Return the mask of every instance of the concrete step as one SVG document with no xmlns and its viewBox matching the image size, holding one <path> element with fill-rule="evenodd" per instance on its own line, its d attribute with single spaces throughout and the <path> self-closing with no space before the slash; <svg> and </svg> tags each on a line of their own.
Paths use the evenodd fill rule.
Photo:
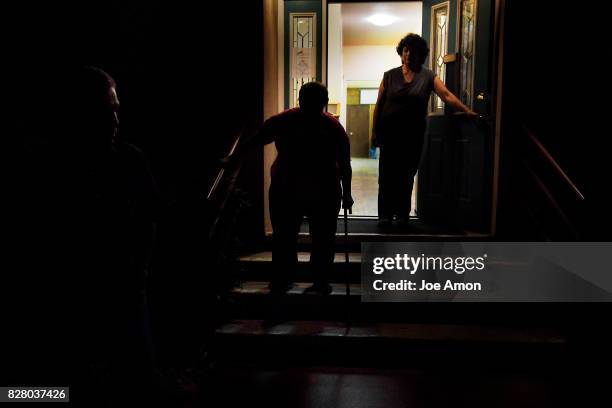
<svg viewBox="0 0 612 408">
<path fill-rule="evenodd" d="M 271 364 L 340 365 L 368 367 L 401 367 L 424 368 L 436 366 L 456 366 L 460 364 L 467 366 L 511 368 L 540 367 L 544 369 L 551 369 L 567 362 L 558 361 L 560 356 L 567 352 L 568 344 L 567 339 L 555 329 L 516 327 L 490 327 L 469 325 L 415 324 L 381 323 L 371 324 L 350 324 L 340 321 L 310 321 L 292 320 L 280 322 L 251 319 L 230 321 L 214 333 L 213 360 L 246 364 Z"/>
<path fill-rule="evenodd" d="M 359 284 L 350 284 L 350 296 L 346 296 L 346 283 L 332 283 L 333 293 L 328 296 L 303 293 L 310 283 L 297 283 L 291 291 L 281 296 L 270 295 L 267 281 L 245 281 L 233 290 L 227 299 L 225 313 L 228 318 L 235 319 L 300 320 L 350 320 L 356 323 L 386 322 L 391 323 L 424 324 L 451 324 L 493 326 L 504 325 L 538 326 L 545 322 L 553 327 L 562 327 L 567 319 L 567 313 L 571 313 L 571 304 L 561 306 L 551 303 L 507 303 L 501 302 L 484 304 L 476 302 L 408 302 L 398 303 L 380 302 L 370 303 L 361 301 L 361 288 Z"/>
<path fill-rule="evenodd" d="M 346 296 L 346 284 L 332 284 L 332 294 L 325 296 L 311 293 L 305 294 L 305 290 L 312 283 L 296 283 L 293 288 L 285 294 L 280 296 L 271 295 L 268 288 L 268 282 L 249 281 L 243 283 L 232 291 L 227 306 L 227 316 L 236 319 L 315 319 L 329 320 L 340 319 L 345 319 L 350 310 L 355 310 L 359 309 L 361 289 L 359 284 L 350 284 L 350 295 Z"/>
<path fill-rule="evenodd" d="M 486 241 L 490 239 L 489 235 L 476 233 L 466 234 L 455 234 L 441 233 L 437 234 L 425 233 L 349 233 L 347 237 L 341 232 L 337 232 L 335 239 L 336 251 L 343 251 L 345 247 L 352 252 L 361 252 L 361 242 L 451 242 L 455 241 L 466 242 L 474 241 L 475 242 Z M 309 232 L 300 232 L 298 236 L 298 248 L 302 251 L 306 251 L 310 250 L 312 242 Z M 270 234 L 267 238 L 269 247 L 271 247 L 272 236 Z"/>
<path fill-rule="evenodd" d="M 237 278 L 252 281 L 269 281 L 272 277 L 273 270 L 271 262 L 273 254 L 269 251 L 264 251 L 251 254 L 244 255 L 239 258 L 239 274 Z M 331 282 L 345 282 L 348 278 L 351 283 L 360 283 L 361 254 L 358 252 L 353 252 L 349 254 L 349 263 L 346 265 L 344 253 L 336 253 L 333 270 L 329 278 Z M 312 282 L 312 276 L 309 263 L 310 252 L 298 252 L 298 266 L 295 278 L 295 282 Z"/>
<path fill-rule="evenodd" d="M 442 233 L 438 234 L 424 233 L 349 233 L 347 237 L 341 232 L 337 232 L 335 238 L 336 252 L 342 252 L 346 247 L 351 252 L 361 252 L 361 242 L 461 242 L 478 242 L 490 240 L 490 236 L 486 234 L 475 233 L 457 234 Z M 298 251 L 310 251 L 312 243 L 311 237 L 308 232 L 303 231 L 298 234 Z M 265 249 L 271 248 L 272 244 L 272 234 L 267 234 L 264 245 Z"/>
</svg>

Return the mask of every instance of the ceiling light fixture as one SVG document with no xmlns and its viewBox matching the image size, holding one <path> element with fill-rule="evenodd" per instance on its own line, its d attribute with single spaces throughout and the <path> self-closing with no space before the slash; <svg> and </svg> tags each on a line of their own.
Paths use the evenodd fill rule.
<svg viewBox="0 0 612 408">
<path fill-rule="evenodd" d="M 372 15 L 366 19 L 369 22 L 377 26 L 387 26 L 393 24 L 396 20 L 397 22 L 398 18 L 394 16 L 388 14 L 384 14 L 378 13 Z"/>
</svg>

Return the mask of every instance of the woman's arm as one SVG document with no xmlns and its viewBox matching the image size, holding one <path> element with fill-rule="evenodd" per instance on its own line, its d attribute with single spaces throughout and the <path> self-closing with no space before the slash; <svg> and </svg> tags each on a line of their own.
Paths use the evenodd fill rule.
<svg viewBox="0 0 612 408">
<path fill-rule="evenodd" d="M 384 87 L 384 79 L 380 85 L 376 104 L 374 110 L 373 114 L 372 133 L 372 137 L 373 145 L 376 145 L 376 139 L 377 135 L 376 134 L 377 124 L 379 120 L 379 116 L 381 112 L 386 99 L 386 91 Z"/>
<path fill-rule="evenodd" d="M 443 101 L 445 103 L 450 105 L 459 111 L 467 113 L 470 116 L 477 116 L 478 114 L 470 109 L 464 104 L 451 92 L 447 88 L 440 78 L 437 76 L 435 76 L 434 81 L 434 91 Z"/>
</svg>

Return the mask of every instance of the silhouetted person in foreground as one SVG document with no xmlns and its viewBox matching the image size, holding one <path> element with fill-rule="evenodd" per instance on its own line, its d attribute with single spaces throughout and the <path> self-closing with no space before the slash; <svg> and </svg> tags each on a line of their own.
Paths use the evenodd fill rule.
<svg viewBox="0 0 612 408">
<path fill-rule="evenodd" d="M 29 339 L 28 351 L 42 357 L 33 363 L 34 368 L 26 374 L 40 379 L 29 385 L 43 384 L 72 385 L 71 398 L 77 401 L 87 393 L 99 402 L 107 398 L 123 399 L 127 393 L 139 399 L 138 390 L 152 383 L 153 367 L 145 291 L 147 267 L 154 238 L 155 216 L 158 199 L 156 187 L 142 152 L 119 139 L 119 103 L 114 80 L 101 69 L 88 67 L 42 74 L 32 99 L 36 105 L 33 109 L 22 161 L 22 186 L 19 197 L 23 201 L 20 246 L 25 254 L 16 276 L 29 284 L 27 307 L 19 312 L 35 315 L 38 329 Z"/>
<path fill-rule="evenodd" d="M 328 280 L 335 256 L 335 236 L 340 205 L 348 209 L 352 208 L 350 150 L 348 135 L 339 122 L 323 110 L 328 102 L 328 91 L 321 83 L 311 82 L 302 86 L 299 93 L 299 108 L 293 108 L 269 118 L 255 137 L 246 143 L 244 149 L 248 146 L 266 144 L 274 142 L 278 153 L 271 170 L 271 184 L 269 192 L 270 213 L 273 230 L 273 255 L 274 277 L 270 284 L 272 293 L 283 293 L 291 288 L 297 264 L 297 240 L 300 227 L 304 217 L 308 217 L 312 242 L 311 267 L 315 284 L 307 290 L 327 294 L 332 292 Z"/>
</svg>

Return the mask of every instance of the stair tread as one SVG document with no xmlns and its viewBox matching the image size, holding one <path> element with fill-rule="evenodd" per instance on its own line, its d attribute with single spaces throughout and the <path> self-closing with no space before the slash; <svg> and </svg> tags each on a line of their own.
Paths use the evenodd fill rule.
<svg viewBox="0 0 612 408">
<path fill-rule="evenodd" d="M 256 253 L 240 256 L 239 260 L 242 262 L 272 262 L 272 251 L 263 251 Z M 349 252 L 349 263 L 353 263 L 356 264 L 361 263 L 361 253 L 357 252 Z M 310 252 L 298 252 L 298 262 L 302 263 L 309 262 Z M 335 256 L 334 263 L 345 263 L 345 255 L 342 251 L 341 253 L 336 253 Z"/>
<path fill-rule="evenodd" d="M 248 281 L 242 283 L 241 287 L 233 288 L 231 293 L 239 295 L 243 294 L 256 295 L 269 295 L 268 282 L 258 281 Z M 312 283 L 296 282 L 291 290 L 287 292 L 287 295 L 296 295 L 311 296 L 309 295 L 303 293 L 305 289 L 312 285 Z M 332 293 L 328 296 L 346 296 L 346 284 L 342 283 L 329 283 L 332 287 Z M 350 290 L 351 296 L 361 296 L 361 284 L 350 284 Z M 312 296 L 317 296 L 315 293 Z"/>
<path fill-rule="evenodd" d="M 534 344 L 566 344 L 566 339 L 554 330 L 539 328 L 509 328 L 437 324 L 418 324 L 396 323 L 361 324 L 348 327 L 345 322 L 329 321 L 287 321 L 279 323 L 273 323 L 263 320 L 236 320 L 222 326 L 215 332 L 219 335 L 272 336 L 304 336 L 358 338 L 388 338 L 411 341 L 441 341 L 464 342 L 509 343 Z"/>
<path fill-rule="evenodd" d="M 395 233 L 391 232 L 348 232 L 348 238 L 366 238 L 395 239 L 402 238 L 408 240 L 412 237 L 451 238 L 485 238 L 490 237 L 490 234 L 474 232 L 456 233 L 440 233 L 418 232 L 399 232 Z M 301 231 L 297 236 L 304 237 L 310 236 L 309 232 Z M 342 232 L 336 232 L 336 237 L 344 237 L 346 233 Z"/>
</svg>

